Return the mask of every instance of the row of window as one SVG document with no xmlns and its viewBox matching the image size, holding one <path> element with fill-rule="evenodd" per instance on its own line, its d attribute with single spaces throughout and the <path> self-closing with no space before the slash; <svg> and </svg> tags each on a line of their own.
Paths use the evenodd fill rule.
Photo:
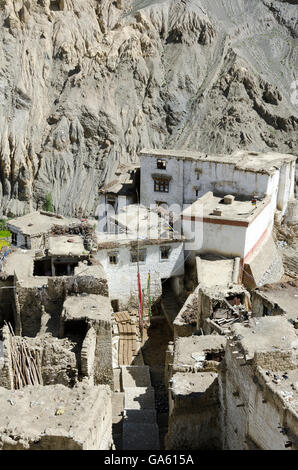
<svg viewBox="0 0 298 470">
<path fill-rule="evenodd" d="M 146 261 L 146 249 L 138 249 L 140 250 L 135 250 L 130 252 L 130 257 L 131 263 L 144 262 Z M 165 260 L 169 259 L 171 248 L 167 246 L 161 246 L 160 249 L 160 258 L 161 260 Z M 114 264 L 114 265 L 118 264 L 119 260 L 119 252 L 115 251 L 108 253 L 109 261 L 110 264 Z"/>
</svg>

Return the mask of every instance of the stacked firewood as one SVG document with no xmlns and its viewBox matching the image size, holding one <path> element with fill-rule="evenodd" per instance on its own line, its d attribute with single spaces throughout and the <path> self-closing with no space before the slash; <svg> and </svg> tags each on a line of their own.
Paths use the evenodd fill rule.
<svg viewBox="0 0 298 470">
<path fill-rule="evenodd" d="M 13 379 L 13 388 L 17 390 L 29 385 L 37 386 L 38 385 L 43 384 L 41 366 L 41 359 L 39 351 L 32 349 L 24 338 L 15 335 L 10 324 L 8 324 L 10 335 L 10 341 L 11 363 Z"/>
</svg>

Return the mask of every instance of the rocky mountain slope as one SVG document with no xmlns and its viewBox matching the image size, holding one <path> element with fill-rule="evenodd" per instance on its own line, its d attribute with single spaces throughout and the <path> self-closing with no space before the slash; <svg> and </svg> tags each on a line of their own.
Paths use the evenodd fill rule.
<svg viewBox="0 0 298 470">
<path fill-rule="evenodd" d="M 1 212 L 7 215 L 17 215 L 43 204 L 46 194 L 51 193 L 55 209 L 64 214 L 92 214 L 97 204 L 98 189 L 104 181 L 108 181 L 119 162 L 137 161 L 139 150 L 144 147 L 184 148 L 223 153 L 242 148 L 257 150 L 273 150 L 297 154 L 298 103 L 297 60 L 297 1 L 249 0 L 53 0 L 0 0 L 0 192 Z"/>
</svg>

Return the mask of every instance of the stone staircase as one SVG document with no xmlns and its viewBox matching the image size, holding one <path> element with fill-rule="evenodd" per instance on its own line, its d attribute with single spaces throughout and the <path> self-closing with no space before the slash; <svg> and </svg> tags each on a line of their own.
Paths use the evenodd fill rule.
<svg viewBox="0 0 298 470">
<path fill-rule="evenodd" d="M 154 388 L 151 385 L 149 366 L 122 366 L 120 379 L 121 387 L 121 391 L 119 395 L 119 399 L 124 398 L 124 403 L 122 427 L 122 450 L 159 450 L 160 446 L 159 439 L 159 429 L 157 423 Z M 118 443 L 120 436 L 117 435 Z"/>
</svg>

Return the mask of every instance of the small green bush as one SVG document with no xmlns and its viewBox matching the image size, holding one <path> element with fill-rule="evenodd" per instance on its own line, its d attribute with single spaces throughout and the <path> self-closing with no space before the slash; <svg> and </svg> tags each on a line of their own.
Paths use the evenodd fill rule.
<svg viewBox="0 0 298 470">
<path fill-rule="evenodd" d="M 48 193 L 45 198 L 45 202 L 43 206 L 43 210 L 47 211 L 48 212 L 54 212 L 52 201 L 52 194 L 50 193 Z"/>
</svg>

